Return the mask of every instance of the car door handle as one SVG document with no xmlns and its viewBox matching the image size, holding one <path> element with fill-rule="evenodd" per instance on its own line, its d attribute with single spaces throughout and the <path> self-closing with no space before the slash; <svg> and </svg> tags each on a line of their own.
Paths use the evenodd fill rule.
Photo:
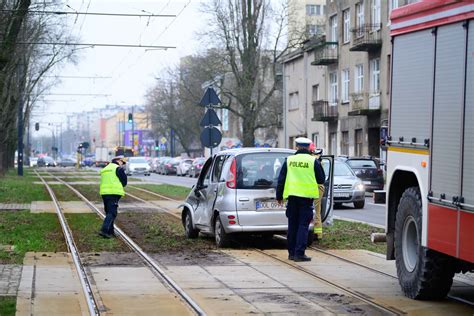
<svg viewBox="0 0 474 316">
<path fill-rule="evenodd" d="M 248 202 L 249 200 L 249 198 L 239 198 L 239 201 L 242 202 Z"/>
</svg>

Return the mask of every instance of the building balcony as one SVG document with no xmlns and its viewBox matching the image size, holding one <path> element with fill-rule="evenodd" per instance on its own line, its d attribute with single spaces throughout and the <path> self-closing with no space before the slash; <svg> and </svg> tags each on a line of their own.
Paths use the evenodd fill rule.
<svg viewBox="0 0 474 316">
<path fill-rule="evenodd" d="M 333 105 L 330 105 L 328 101 L 322 100 L 316 100 L 318 101 L 313 101 L 312 105 L 313 107 L 313 116 L 312 121 L 319 121 L 328 122 L 337 121 L 338 117 L 338 107 Z"/>
<path fill-rule="evenodd" d="M 365 115 L 367 116 L 380 114 L 380 93 L 371 93 L 371 94 L 363 92 L 364 93 L 351 93 L 351 111 L 347 112 L 349 116 L 356 116 Z"/>
<path fill-rule="evenodd" d="M 382 37 L 381 24 L 364 24 L 360 26 L 351 29 L 352 35 L 352 43 L 349 51 L 367 51 L 365 52 L 374 51 L 380 49 L 382 44 Z"/>
<path fill-rule="evenodd" d="M 321 44 L 314 48 L 314 61 L 310 63 L 312 64 L 310 65 L 317 65 L 319 66 L 324 65 L 328 65 L 333 64 L 338 62 L 338 43 L 336 42 L 322 42 Z"/>
</svg>

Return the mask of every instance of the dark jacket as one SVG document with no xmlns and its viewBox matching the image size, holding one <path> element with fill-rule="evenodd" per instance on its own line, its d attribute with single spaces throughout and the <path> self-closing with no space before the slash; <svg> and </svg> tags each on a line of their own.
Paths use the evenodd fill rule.
<svg viewBox="0 0 474 316">
<path fill-rule="evenodd" d="M 123 187 L 125 187 L 127 184 L 127 176 L 125 172 L 125 168 L 120 166 L 116 169 L 116 174 L 120 181 Z M 118 165 L 117 163 L 113 162 L 114 163 Z"/>
<path fill-rule="evenodd" d="M 287 163 L 286 159 L 281 168 L 280 174 L 279 175 L 276 193 L 276 199 L 279 200 L 283 200 L 283 193 L 286 179 L 287 171 Z M 315 159 L 314 170 L 315 175 L 317 183 L 320 184 L 324 184 L 325 180 L 325 174 L 323 168 L 322 168 L 319 160 Z M 305 149 L 300 149 L 294 154 L 309 154 L 309 151 Z"/>
</svg>

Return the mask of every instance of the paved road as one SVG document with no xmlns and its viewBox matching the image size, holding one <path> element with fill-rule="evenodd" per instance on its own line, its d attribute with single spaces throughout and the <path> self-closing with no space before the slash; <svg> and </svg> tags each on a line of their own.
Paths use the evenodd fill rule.
<svg viewBox="0 0 474 316">
<path fill-rule="evenodd" d="M 366 197 L 365 207 L 362 209 L 354 209 L 353 204 L 344 204 L 340 207 L 334 210 L 334 215 L 363 222 L 384 226 L 385 224 L 385 205 L 375 204 L 374 205 L 372 197 Z M 197 179 L 195 178 L 172 176 L 168 176 L 153 174 L 149 177 L 139 176 L 138 175 L 133 177 L 140 177 L 147 181 L 151 182 L 162 183 L 185 186 L 191 188 L 196 183 Z"/>
</svg>

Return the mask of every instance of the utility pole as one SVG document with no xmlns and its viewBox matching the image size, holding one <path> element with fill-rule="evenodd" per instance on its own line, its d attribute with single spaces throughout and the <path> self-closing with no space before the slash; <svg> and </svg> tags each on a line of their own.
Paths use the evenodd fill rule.
<svg viewBox="0 0 474 316">
<path fill-rule="evenodd" d="M 132 106 L 132 113 L 131 130 L 131 146 L 134 151 L 134 116 L 133 118 L 134 114 L 134 106 Z"/>
<path fill-rule="evenodd" d="M 18 176 L 23 176 L 23 108 L 24 104 L 23 99 L 24 77 L 24 63 L 19 63 L 18 66 L 18 79 L 19 83 L 18 88 L 19 95 L 18 100 L 18 107 L 17 112 L 18 117 L 17 121 L 18 133 L 18 145 L 17 149 L 18 155 L 17 159 L 18 171 Z"/>
</svg>

